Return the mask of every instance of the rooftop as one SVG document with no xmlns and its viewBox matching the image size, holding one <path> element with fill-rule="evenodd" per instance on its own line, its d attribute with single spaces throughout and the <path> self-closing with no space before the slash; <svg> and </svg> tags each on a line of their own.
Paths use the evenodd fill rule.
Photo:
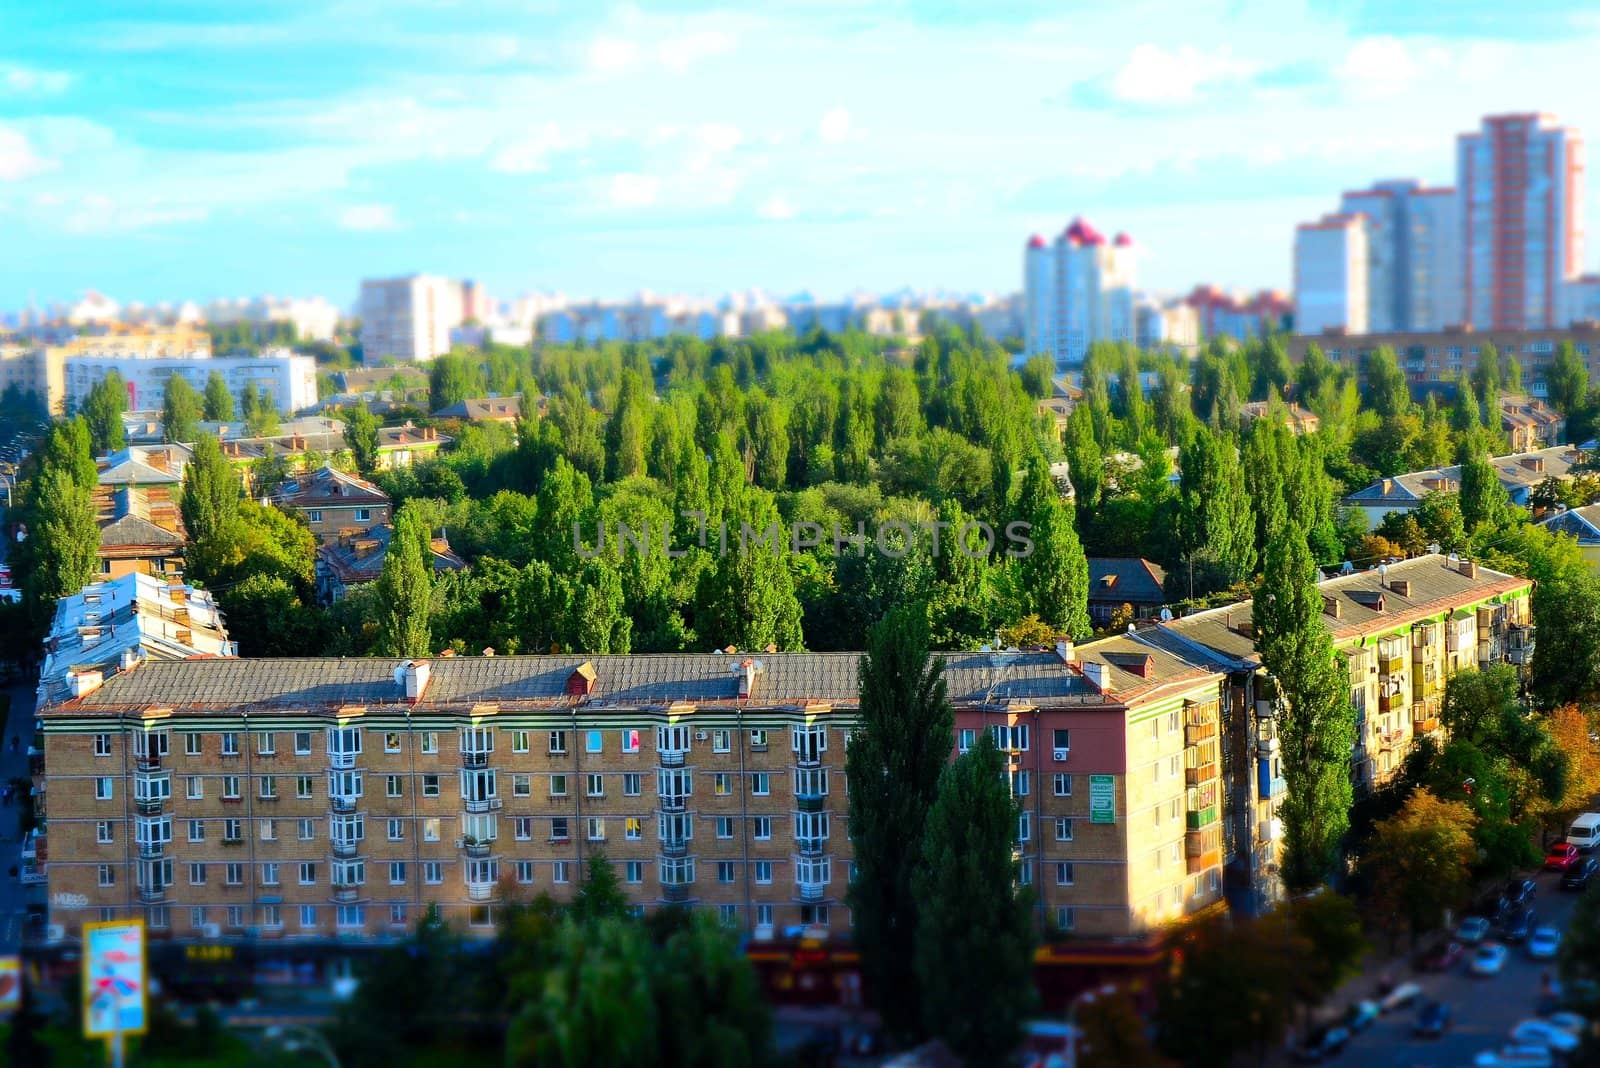
<svg viewBox="0 0 1600 1068">
<path fill-rule="evenodd" d="M 275 496 L 279 503 L 294 507 L 313 507 L 330 504 L 379 505 L 388 503 L 389 497 L 375 485 L 355 475 L 340 471 L 330 466 L 325 466 L 315 472 L 300 475 L 281 484 Z"/>
</svg>

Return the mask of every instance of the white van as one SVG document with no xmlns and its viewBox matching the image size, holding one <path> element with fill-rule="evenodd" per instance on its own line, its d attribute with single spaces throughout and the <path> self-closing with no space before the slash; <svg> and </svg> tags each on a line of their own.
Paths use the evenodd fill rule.
<svg viewBox="0 0 1600 1068">
<path fill-rule="evenodd" d="M 1600 813 L 1586 812 L 1575 818 L 1569 827 L 1566 840 L 1583 852 L 1590 852 L 1600 845 Z"/>
</svg>

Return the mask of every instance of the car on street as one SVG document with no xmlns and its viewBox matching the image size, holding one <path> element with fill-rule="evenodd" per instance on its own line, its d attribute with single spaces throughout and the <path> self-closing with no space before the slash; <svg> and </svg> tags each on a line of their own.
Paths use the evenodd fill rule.
<svg viewBox="0 0 1600 1068">
<path fill-rule="evenodd" d="M 1596 873 L 1600 871 L 1600 859 L 1592 858 L 1584 858 L 1567 870 L 1560 881 L 1560 887 L 1564 890 L 1581 890 L 1586 889 Z"/>
<path fill-rule="evenodd" d="M 1473 1061 L 1475 1068 L 1550 1068 L 1554 1063 L 1554 1059 L 1549 1049 L 1543 1047 L 1507 1046 L 1499 1050 L 1488 1050 L 1480 1052 Z"/>
<path fill-rule="evenodd" d="M 1455 934 L 1455 939 L 1464 945 L 1476 945 L 1484 940 L 1491 930 L 1491 923 L 1487 918 L 1480 916 L 1469 916 L 1459 926 Z"/>
<path fill-rule="evenodd" d="M 1384 995 L 1379 1002 L 1380 1011 L 1385 1014 L 1410 1007 L 1420 999 L 1423 993 L 1421 986 L 1414 982 L 1406 982 L 1397 986 Z"/>
<path fill-rule="evenodd" d="M 1463 945 L 1460 941 L 1447 939 L 1438 943 L 1419 957 L 1417 963 L 1418 970 L 1438 972 L 1450 971 L 1463 959 L 1465 952 Z"/>
<path fill-rule="evenodd" d="M 1536 959 L 1552 959 L 1557 956 L 1561 943 L 1561 933 L 1558 928 L 1551 926 L 1541 926 L 1536 928 L 1528 939 L 1527 950 L 1529 957 Z"/>
<path fill-rule="evenodd" d="M 1501 895 L 1510 907 L 1514 908 L 1532 903 L 1536 896 L 1537 890 L 1536 884 L 1532 879 L 1524 878 L 1511 878 L 1507 883 Z"/>
<path fill-rule="evenodd" d="M 1580 1036 L 1589 1029 L 1589 1021 L 1580 1014 L 1569 1011 L 1560 1011 L 1543 1018 L 1545 1022 L 1575 1036 Z"/>
<path fill-rule="evenodd" d="M 1540 1046 L 1558 1054 L 1569 1054 L 1577 1049 L 1581 1041 L 1578 1037 L 1542 1019 L 1527 1019 L 1518 1024 L 1510 1031 L 1510 1041 L 1517 1046 Z"/>
<path fill-rule="evenodd" d="M 1377 1002 L 1363 999 L 1353 1003 L 1347 1007 L 1344 1026 L 1353 1033 L 1359 1033 L 1371 1027 L 1381 1014 L 1381 1008 Z"/>
<path fill-rule="evenodd" d="M 1547 851 L 1543 866 L 1544 870 L 1551 871 L 1568 872 L 1579 860 L 1579 851 L 1577 847 L 1565 841 L 1557 841 Z"/>
<path fill-rule="evenodd" d="M 1420 1037 L 1440 1037 L 1451 1024 L 1452 1011 L 1449 1005 L 1439 1001 L 1428 1001 L 1423 1006 L 1413 1027 L 1413 1033 Z"/>
<path fill-rule="evenodd" d="M 1469 967 L 1470 973 L 1475 976 L 1489 976 L 1498 975 L 1503 968 L 1509 954 L 1505 946 L 1495 942 L 1486 942 L 1479 945 L 1474 952 Z"/>
<path fill-rule="evenodd" d="M 1502 940 L 1509 943 L 1521 943 L 1527 941 L 1535 928 L 1536 917 L 1533 908 L 1524 908 L 1512 912 L 1503 923 L 1500 930 Z"/>
<path fill-rule="evenodd" d="M 1294 1050 L 1294 1060 L 1303 1063 L 1318 1063 L 1338 1054 L 1350 1040 L 1351 1034 L 1347 1028 L 1336 1025 L 1315 1030 L 1308 1035 L 1305 1041 Z"/>
</svg>

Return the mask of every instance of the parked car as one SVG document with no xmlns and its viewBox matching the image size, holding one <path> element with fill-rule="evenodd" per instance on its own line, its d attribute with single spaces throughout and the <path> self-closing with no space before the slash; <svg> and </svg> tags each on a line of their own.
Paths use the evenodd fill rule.
<svg viewBox="0 0 1600 1068">
<path fill-rule="evenodd" d="M 1564 890 L 1582 890 L 1586 889 L 1596 873 L 1600 871 L 1600 859 L 1590 858 L 1584 858 L 1567 870 L 1560 881 L 1560 887 Z"/>
<path fill-rule="evenodd" d="M 1507 882 L 1502 894 L 1508 905 L 1513 908 L 1531 904 L 1536 897 L 1537 889 L 1535 882 L 1531 879 L 1514 877 Z"/>
<path fill-rule="evenodd" d="M 1569 1011 L 1560 1011 L 1545 1017 L 1545 1022 L 1575 1036 L 1580 1036 L 1589 1029 L 1589 1021 L 1580 1014 Z"/>
<path fill-rule="evenodd" d="M 1490 920 L 1482 916 L 1469 916 L 1459 926 L 1455 934 L 1455 939 L 1465 945 L 1476 945 L 1484 940 L 1491 930 Z"/>
<path fill-rule="evenodd" d="M 1437 1001 L 1430 1001 L 1424 1004 L 1413 1027 L 1413 1033 L 1421 1037 L 1440 1037 L 1450 1024 L 1452 1017 L 1450 1005 Z"/>
<path fill-rule="evenodd" d="M 1448 939 L 1438 943 L 1418 958 L 1417 966 L 1419 970 L 1440 972 L 1452 970 L 1462 959 L 1465 953 L 1462 942 Z"/>
<path fill-rule="evenodd" d="M 1469 966 L 1470 974 L 1477 976 L 1491 976 L 1499 974 L 1503 968 L 1509 953 L 1505 946 L 1495 942 L 1485 942 L 1478 946 L 1473 955 Z"/>
<path fill-rule="evenodd" d="M 1577 1049 L 1580 1044 L 1580 1038 L 1542 1019 L 1528 1019 L 1517 1024 L 1510 1032 L 1511 1043 L 1520 1046 L 1536 1046 L 1548 1049 L 1554 1053 L 1569 1054 Z"/>
<path fill-rule="evenodd" d="M 1380 1005 L 1376 1002 L 1371 1000 L 1361 1000 L 1351 1004 L 1347 1007 L 1344 1026 L 1353 1033 L 1359 1033 L 1366 1030 L 1375 1022 L 1382 1012 Z"/>
<path fill-rule="evenodd" d="M 1350 1040 L 1351 1034 L 1344 1026 L 1330 1026 L 1313 1031 L 1300 1046 L 1296 1047 L 1294 1054 L 1296 1060 L 1303 1063 L 1318 1063 L 1339 1053 Z"/>
<path fill-rule="evenodd" d="M 1544 870 L 1551 871 L 1568 872 L 1579 860 L 1579 851 L 1577 847 L 1563 840 L 1555 843 L 1548 848 L 1543 866 Z"/>
<path fill-rule="evenodd" d="M 1535 959 L 1551 959 L 1557 956 L 1561 943 L 1561 931 L 1553 926 L 1540 926 L 1535 929 L 1529 938 L 1527 948 L 1528 955 Z"/>
<path fill-rule="evenodd" d="M 1542 1047 L 1513 1046 L 1509 1045 L 1499 1050 L 1488 1050 L 1478 1053 L 1473 1062 L 1475 1068 L 1550 1068 L 1554 1063 L 1554 1059 L 1549 1049 Z"/>
<path fill-rule="evenodd" d="M 1500 932 L 1502 940 L 1511 943 L 1523 943 L 1530 937 L 1535 927 L 1535 911 L 1531 908 L 1525 908 L 1512 912 L 1502 924 Z"/>
<path fill-rule="evenodd" d="M 1379 1003 L 1380 1011 L 1385 1014 L 1409 1007 L 1421 998 L 1423 992 L 1421 986 L 1414 982 L 1406 982 L 1395 987 L 1383 996 Z"/>
</svg>

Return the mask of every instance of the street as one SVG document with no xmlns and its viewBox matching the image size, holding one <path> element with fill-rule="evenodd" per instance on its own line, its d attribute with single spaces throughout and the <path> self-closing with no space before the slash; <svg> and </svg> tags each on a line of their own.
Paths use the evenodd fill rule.
<svg viewBox="0 0 1600 1068">
<path fill-rule="evenodd" d="M 21 851 L 19 821 L 24 808 L 30 801 L 25 790 L 21 796 L 13 796 L 9 804 L 0 805 L 0 954 L 17 953 L 21 947 L 30 903 L 43 905 L 45 897 L 45 886 L 24 886 L 16 875 L 20 871 Z M 34 690 L 30 684 L 22 683 L 8 688 L 11 712 L 0 736 L 0 787 L 10 784 L 13 779 L 29 779 L 27 749 L 33 736 Z M 16 751 L 11 750 L 12 737 L 19 739 Z"/>
<path fill-rule="evenodd" d="M 1420 1006 L 1382 1016 L 1368 1031 L 1354 1037 L 1344 1051 L 1328 1063 L 1399 1068 L 1460 1068 L 1471 1065 L 1478 1052 L 1506 1045 L 1510 1029 L 1521 1021 L 1534 1016 L 1542 973 L 1557 974 L 1556 962 L 1531 960 L 1522 946 L 1513 946 L 1505 967 L 1499 976 L 1478 979 L 1467 973 L 1465 960 L 1447 973 L 1419 973 L 1397 966 L 1392 977 L 1398 982 L 1415 981 L 1424 989 L 1424 998 L 1443 1000 L 1454 1012 L 1452 1025 L 1440 1039 L 1418 1039 L 1410 1033 Z M 1539 925 L 1552 924 L 1564 930 L 1580 893 L 1560 891 L 1557 873 L 1540 873 L 1536 878 L 1538 889 L 1534 905 Z M 1372 979 L 1354 981 L 1342 993 L 1338 1008 L 1358 997 L 1378 997 Z"/>
</svg>

